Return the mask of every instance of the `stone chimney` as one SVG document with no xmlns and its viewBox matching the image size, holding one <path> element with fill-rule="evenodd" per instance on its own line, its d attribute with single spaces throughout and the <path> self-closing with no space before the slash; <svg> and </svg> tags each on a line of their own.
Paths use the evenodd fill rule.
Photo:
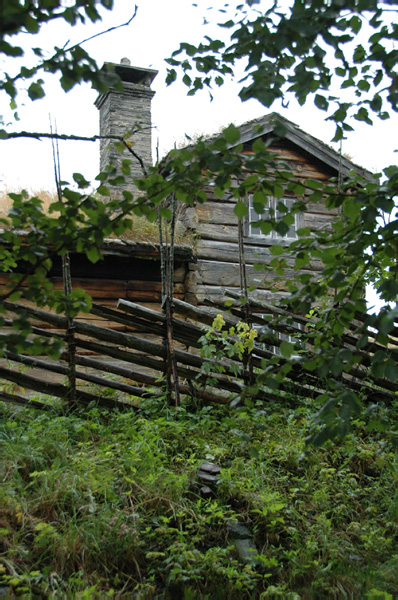
<svg viewBox="0 0 398 600">
<path fill-rule="evenodd" d="M 112 135 L 123 136 L 129 131 L 134 131 L 130 139 L 133 143 L 133 149 L 147 167 L 152 165 L 151 131 L 151 101 L 155 93 L 150 86 L 157 74 L 156 70 L 133 67 L 128 58 L 123 58 L 120 64 L 105 63 L 103 69 L 115 72 L 121 79 L 123 88 L 119 90 L 111 88 L 105 93 L 99 95 L 94 103 L 100 112 L 100 135 Z M 131 158 L 131 177 L 141 177 L 143 173 L 140 164 L 127 150 L 121 154 L 115 149 L 111 140 L 102 139 L 100 143 L 100 169 L 102 173 L 110 162 L 120 165 L 122 160 L 126 158 Z M 130 185 L 122 187 L 133 187 Z"/>
</svg>

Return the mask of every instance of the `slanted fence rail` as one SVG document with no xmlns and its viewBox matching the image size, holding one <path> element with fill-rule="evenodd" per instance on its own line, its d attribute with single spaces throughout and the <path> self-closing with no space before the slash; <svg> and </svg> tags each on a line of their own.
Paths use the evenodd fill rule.
<svg viewBox="0 0 398 600">
<path fill-rule="evenodd" d="M 98 318 L 126 327 L 124 332 L 74 319 L 74 342 L 76 350 L 73 358 L 77 384 L 73 396 L 70 389 L 70 357 L 66 351 L 58 361 L 6 351 L 0 367 L 0 378 L 8 382 L 0 392 L 0 400 L 28 405 L 43 409 L 49 408 L 45 400 L 28 398 L 19 388 L 60 398 L 69 403 L 71 396 L 79 403 L 87 404 L 93 401 L 103 407 L 114 408 L 137 407 L 137 398 L 153 398 L 159 396 L 159 389 L 164 387 L 168 360 L 166 314 L 120 299 L 115 310 L 94 304 L 90 312 Z M 274 358 L 282 339 L 299 337 L 314 328 L 314 321 L 265 302 L 251 300 L 247 308 L 236 306 L 228 310 L 211 302 L 207 308 L 199 308 L 182 301 L 174 299 L 172 325 L 175 358 L 177 366 L 179 394 L 194 397 L 202 401 L 227 404 L 236 397 L 253 394 L 256 399 L 265 401 L 277 395 L 269 389 L 250 385 L 268 360 Z M 247 356 L 240 360 L 235 356 L 220 359 L 204 358 L 200 353 L 201 343 L 200 339 L 218 314 L 222 314 L 227 328 L 236 326 L 238 321 L 247 320 L 260 331 L 249 360 Z M 382 397 L 388 402 L 398 391 L 398 383 L 371 376 L 369 370 L 371 354 L 384 347 L 371 340 L 369 331 L 369 342 L 357 353 L 360 362 L 338 377 L 346 387 L 374 398 Z M 325 392 L 325 383 L 311 371 L 303 369 L 302 362 L 311 347 L 311 338 L 306 335 L 305 345 L 294 360 L 292 368 L 278 392 L 278 399 L 288 391 L 303 397 L 313 397 Z M 28 313 L 33 325 L 31 333 L 51 338 L 56 337 L 66 340 L 69 320 L 65 317 L 31 307 L 23 307 Z M 341 344 L 348 348 L 356 348 L 357 338 L 351 331 L 341 337 Z M 388 353 L 398 361 L 398 343 L 396 337 L 391 337 Z M 19 304 L 4 303 L 11 316 L 22 308 Z M 270 316 L 279 316 L 270 328 Z M 279 366 L 287 360 L 279 355 Z M 109 395 L 105 390 L 115 390 L 115 395 Z M 21 370 L 18 365 L 28 367 Z M 342 348 L 336 346 L 336 352 Z"/>
</svg>

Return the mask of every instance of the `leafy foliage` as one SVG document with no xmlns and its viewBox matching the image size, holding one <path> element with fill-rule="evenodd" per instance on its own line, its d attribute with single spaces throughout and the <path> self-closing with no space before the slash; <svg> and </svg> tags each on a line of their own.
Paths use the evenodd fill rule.
<svg viewBox="0 0 398 600">
<path fill-rule="evenodd" d="M 94 408 L 81 415 L 60 416 L 49 413 L 32 416 L 31 409 L 5 412 L 2 421 L 4 478 L 1 494 L 1 525 L 3 540 L 1 583 L 16 597 L 62 595 L 88 598 L 117 597 L 134 592 L 144 597 L 163 593 L 165 598 L 197 598 L 207 596 L 220 599 L 333 597 L 343 594 L 348 597 L 387 598 L 397 590 L 397 528 L 398 500 L 396 490 L 397 467 L 393 447 L 381 432 L 356 419 L 352 433 L 342 443 L 302 454 L 313 403 L 296 404 L 295 409 L 270 401 L 268 405 L 247 407 L 239 410 L 186 407 L 177 421 L 162 397 L 133 414 L 103 413 Z M 252 564 L 241 562 L 229 528 L 232 523 L 245 524 L 258 551 Z M 209 497 L 201 497 L 196 470 L 206 460 L 221 466 L 221 478 Z"/>
<path fill-rule="evenodd" d="M 39 199 L 17 194 L 10 216 L 12 228 L 1 234 L 1 256 L 5 270 L 15 271 L 17 262 L 28 265 L 24 276 L 13 272 L 8 296 L 14 299 L 21 295 L 72 314 L 87 305 L 87 299 L 54 297 L 47 275 L 50 262 L 49 244 L 60 254 L 73 250 L 86 253 L 93 262 L 100 259 L 100 246 L 105 235 L 120 234 L 128 228 L 130 213 L 156 220 L 159 209 L 167 212 L 169 194 L 190 205 L 206 202 L 206 184 L 211 183 L 214 195 L 236 199 L 235 215 L 243 219 L 247 211 L 242 199 L 253 193 L 255 207 L 264 207 L 269 195 L 280 200 L 287 191 L 298 199 L 279 219 L 272 212 L 258 223 L 262 232 L 268 235 L 273 230 L 284 236 L 295 213 L 304 211 L 309 203 L 323 201 L 340 212 L 331 229 L 314 233 L 303 228 L 288 251 L 296 266 L 296 278 L 289 281 L 290 297 L 285 301 L 288 309 L 306 314 L 316 308 L 319 320 L 311 333 L 312 356 L 303 367 L 317 371 L 329 385 L 313 440 L 320 442 L 329 437 L 345 435 L 356 418 L 360 397 L 346 395 L 339 376 L 349 366 L 362 363 L 361 349 L 374 341 L 378 349 L 370 354 L 369 370 L 394 386 L 397 379 L 396 354 L 389 346 L 397 334 L 397 248 L 398 221 L 397 217 L 398 169 L 393 165 L 374 178 L 361 179 L 354 173 L 326 183 L 298 178 L 270 151 L 270 143 L 287 133 L 276 118 L 273 138 L 255 140 L 251 153 L 243 153 L 239 130 L 231 124 L 217 139 L 199 141 L 191 147 L 172 150 L 164 161 L 133 181 L 140 193 L 139 198 L 124 190 L 120 201 L 103 203 L 87 192 L 84 176 L 74 177 L 80 191 L 64 188 L 65 202 L 55 203 L 52 210 L 60 212 L 56 219 L 43 215 Z M 230 36 L 230 43 L 208 38 L 199 46 L 183 43 L 170 59 L 169 83 L 177 78 L 178 68 L 191 94 L 214 83 L 218 86 L 244 62 L 247 76 L 240 93 L 243 100 L 254 98 L 270 108 L 276 99 L 295 96 L 301 104 L 313 98 L 316 107 L 336 123 L 336 141 L 352 129 L 351 118 L 371 124 L 374 117 L 385 119 L 397 108 L 397 23 L 378 0 L 311 0 L 297 0 L 281 8 L 277 2 L 264 12 L 251 2 L 236 7 L 236 17 L 220 24 Z M 11 44 L 14 35 L 26 30 L 34 34 L 42 23 L 59 17 L 73 24 L 80 19 L 98 20 L 97 2 L 73 3 L 67 8 L 56 1 L 25 4 L 10 2 L 5 9 L 2 53 L 18 56 L 21 47 Z M 61 73 L 61 85 L 66 89 L 87 78 L 101 91 L 104 83 L 115 83 L 99 73 L 90 57 L 77 47 L 69 51 L 56 49 L 54 57 L 40 61 L 32 72 L 21 71 L 15 78 L 5 75 L 2 86 L 15 103 L 16 79 L 27 78 L 32 100 L 45 93 L 36 75 L 41 69 Z M 112 187 L 129 182 L 129 164 L 124 160 L 121 170 L 113 166 L 98 176 L 98 192 L 106 201 Z M 385 304 L 380 312 L 358 321 L 357 316 L 365 310 L 364 287 L 372 283 Z M 353 328 L 359 341 L 343 354 L 334 352 L 340 337 Z M 283 279 L 287 254 L 275 246 L 270 267 Z M 15 325 L 21 350 L 29 328 L 23 315 Z M 300 272 L 316 258 L 324 265 L 316 277 Z M 275 370 L 273 362 L 264 365 L 265 375 Z M 103 0 L 102 5 L 111 9 L 112 2 Z M 284 376 L 285 365 L 274 381 Z M 286 357 L 292 350 L 284 345 Z M 11 338 L 2 338 L 1 343 L 7 344 Z M 118 145 L 125 147 L 128 137 Z M 17 231 L 24 229 L 25 239 Z M 375 334 L 370 339 L 369 326 Z"/>
<path fill-rule="evenodd" d="M 239 63 L 244 63 L 246 84 L 240 91 L 241 100 L 258 99 L 265 107 L 271 107 L 276 100 L 294 95 L 301 105 L 312 97 L 316 108 L 330 113 L 328 118 L 336 122 L 335 140 L 341 139 L 346 131 L 352 131 L 352 126 L 346 123 L 350 114 L 358 120 L 372 124 L 372 114 L 382 119 L 389 118 L 389 110 L 396 111 L 398 106 L 397 71 L 397 51 L 394 45 L 398 37 L 398 25 L 378 0 L 350 0 L 346 2 L 318 0 L 308 2 L 297 0 L 281 7 L 277 2 L 267 10 L 248 10 L 241 5 L 237 10 L 237 17 L 220 23 L 220 27 L 229 30 L 230 45 L 220 40 L 209 39 L 197 46 L 183 42 L 168 61 L 171 67 L 168 78 L 169 83 L 177 77 L 176 66 L 185 74 L 183 79 L 191 94 L 214 82 L 221 86 L 226 76 L 233 75 Z M 347 90 L 356 94 L 344 94 Z"/>
<path fill-rule="evenodd" d="M 95 61 L 79 44 L 69 47 L 54 47 L 54 52 L 50 57 L 46 57 L 42 48 L 34 46 L 34 41 L 31 46 L 32 51 L 37 61 L 35 65 L 31 67 L 21 66 L 16 74 L 5 72 L 0 82 L 0 88 L 10 97 L 12 109 L 18 107 L 16 102 L 19 82 L 29 82 L 27 90 L 30 100 L 36 100 L 41 98 L 46 94 L 40 74 L 44 73 L 59 74 L 62 88 L 67 91 L 81 82 L 90 82 L 94 88 L 100 91 L 105 91 L 109 85 L 114 85 L 118 83 L 118 79 L 113 73 L 100 70 Z M 73 27 L 77 23 L 85 23 L 87 19 L 93 23 L 101 20 L 101 15 L 99 7 L 111 10 L 113 6 L 113 0 L 89 0 L 83 3 L 79 0 L 65 4 L 60 0 L 40 0 L 36 2 L 13 0 L 9 0 L 2 4 L 1 17 L 0 56 L 20 58 L 25 56 L 25 49 L 30 47 L 25 38 L 22 46 L 19 34 L 33 36 L 39 34 L 42 26 L 61 18 Z"/>
</svg>

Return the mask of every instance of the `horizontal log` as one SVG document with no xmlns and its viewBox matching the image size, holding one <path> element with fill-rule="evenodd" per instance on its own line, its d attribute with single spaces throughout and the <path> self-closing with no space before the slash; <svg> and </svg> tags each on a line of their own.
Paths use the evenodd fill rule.
<svg viewBox="0 0 398 600">
<path fill-rule="evenodd" d="M 206 202 L 205 204 L 199 205 L 196 208 L 199 223 L 207 224 L 208 223 L 219 225 L 238 225 L 239 220 L 234 211 L 234 203 L 228 204 L 214 201 L 212 202 Z"/>
<path fill-rule="evenodd" d="M 197 232 L 200 238 L 204 239 L 217 240 L 222 241 L 226 240 L 234 242 L 238 239 L 238 225 L 213 224 L 203 223 L 198 224 Z"/>
<path fill-rule="evenodd" d="M 308 201 L 304 198 L 306 205 L 306 214 L 323 215 L 327 215 L 329 218 L 331 220 L 340 213 L 340 208 L 327 208 L 324 202 L 319 202 L 315 203 Z"/>
<path fill-rule="evenodd" d="M 76 363 L 96 369 L 104 370 L 149 385 L 156 387 L 163 387 L 165 384 L 156 377 L 146 374 L 110 364 L 96 359 L 90 359 L 76 355 Z M 213 392 L 207 392 L 201 389 L 196 389 L 195 394 L 203 400 L 214 402 L 227 402 L 227 399 Z M 220 388 L 239 393 L 242 391 L 242 385 L 220 378 L 218 378 Z M 183 394 L 191 395 L 191 388 L 183 384 L 179 383 L 179 391 Z M 187 369 L 179 369 L 181 374 L 192 376 L 195 373 Z M 140 395 L 148 395 L 143 387 Z"/>
<path fill-rule="evenodd" d="M 240 272 L 239 265 L 227 262 L 204 260 L 200 260 L 191 270 L 187 279 L 190 284 L 211 285 L 217 285 L 227 287 L 240 287 Z M 258 269 L 251 265 L 246 265 L 246 270 L 247 284 L 262 289 L 276 289 L 286 289 L 286 280 L 292 280 L 298 272 L 290 268 L 285 268 L 283 278 L 275 273 L 274 270 Z M 301 269 L 299 273 L 315 274 L 309 269 Z"/>
<path fill-rule="evenodd" d="M 324 214 L 303 213 L 304 220 L 303 227 L 308 227 L 312 232 L 323 231 L 332 231 L 332 226 L 333 218 L 332 220 L 328 214 Z"/>
<path fill-rule="evenodd" d="M 147 367 L 160 372 L 164 372 L 164 361 L 156 359 L 148 355 L 121 349 L 115 346 L 104 345 L 96 342 L 76 337 L 75 342 L 77 347 L 84 349 L 102 356 L 108 356 L 128 363 Z"/>
<path fill-rule="evenodd" d="M 172 320 L 173 326 L 173 336 L 176 341 L 186 345 L 192 345 L 195 347 L 199 347 L 198 339 L 203 335 L 202 329 L 196 325 L 186 322 L 173 316 Z M 142 309 L 139 305 L 122 300 L 120 300 L 118 306 L 131 315 L 130 319 L 133 326 L 136 322 L 141 320 L 137 315 L 148 317 L 149 321 L 146 321 L 149 327 L 156 326 L 153 320 L 159 321 L 159 316 L 162 317 L 162 321 L 165 322 L 165 316 L 149 309 Z M 165 335 L 164 325 L 158 325 L 163 336 Z M 143 318 L 141 322 L 145 322 Z"/>
<path fill-rule="evenodd" d="M 60 409 L 52 404 L 45 404 L 37 400 L 17 395 L 18 394 L 10 394 L 4 391 L 0 390 L 0 400 L 7 403 L 12 404 L 16 404 L 21 406 L 35 409 L 42 410 L 53 413 L 59 413 Z"/>
<path fill-rule="evenodd" d="M 196 208 L 198 222 L 202 225 L 206 224 L 232 226 L 237 226 L 238 222 L 238 218 L 234 211 L 236 201 L 229 204 L 223 202 L 207 202 L 202 205 L 198 205 Z M 301 213 L 301 220 L 311 227 L 311 223 L 324 222 L 331 223 L 337 213 L 336 209 L 330 211 L 325 207 L 324 203 L 307 203 L 306 210 Z M 302 200 L 300 197 L 296 200 Z"/>
<path fill-rule="evenodd" d="M 106 352 L 111 356 L 129 363 L 136 364 L 160 371 L 163 375 L 165 367 L 165 363 L 152 358 L 148 356 L 121 350 L 120 349 L 108 347 L 94 342 L 84 342 L 83 346 L 96 352 L 102 354 Z M 198 381 L 203 383 L 208 376 L 200 373 L 200 370 L 194 370 L 184 367 L 179 364 L 177 367 L 178 375 L 183 378 Z M 215 374 L 215 379 L 220 383 L 219 387 L 228 391 L 236 392 L 241 391 L 242 387 L 239 383 L 231 382 Z M 130 378 L 133 379 L 138 374 L 124 367 L 127 371 L 126 376 L 130 373 Z M 159 381 L 159 377 L 155 377 L 155 381 L 150 384 L 155 386 L 164 385 Z M 76 343 L 79 348 L 82 344 L 78 337 Z M 142 379 L 137 379 L 138 382 L 147 383 Z M 140 373 L 144 378 L 148 375 Z"/>
<path fill-rule="evenodd" d="M 156 387 L 163 385 L 159 380 L 159 377 L 136 371 L 129 368 L 114 364 L 108 360 L 106 361 L 95 358 L 88 358 L 76 353 L 75 359 L 77 364 L 99 371 L 107 372 L 141 383 Z"/>
<path fill-rule="evenodd" d="M 211 325 L 219 312 L 219 310 L 205 309 L 201 309 L 186 302 L 179 300 L 174 300 L 173 303 L 175 312 L 176 312 L 196 321 L 198 321 L 207 325 Z M 232 326 L 236 324 L 237 320 L 230 315 L 226 318 L 226 322 Z"/>
<path fill-rule="evenodd" d="M 186 300 L 196 305 L 203 306 L 212 306 L 211 302 L 222 303 L 231 298 L 226 297 L 226 287 L 218 286 L 196 284 L 192 292 L 187 295 Z M 282 290 L 277 291 L 264 289 L 257 289 L 250 292 L 250 298 L 259 298 L 261 299 L 266 298 L 274 300 L 276 298 L 280 299 L 288 297 L 289 293 Z M 228 290 L 238 293 L 241 291 L 240 287 L 228 287 Z"/>
<path fill-rule="evenodd" d="M 166 348 L 162 345 L 128 334 L 116 332 L 96 326 L 89 325 L 86 323 L 75 323 L 76 332 L 91 336 L 99 340 L 109 342 L 116 345 L 129 348 L 158 357 L 166 358 Z M 175 349 L 175 354 L 177 361 L 183 364 L 193 366 L 200 368 L 206 362 L 212 362 L 208 360 L 179 349 Z M 231 373 L 228 363 L 223 363 L 227 373 Z"/>
<path fill-rule="evenodd" d="M 118 280 L 116 281 L 112 280 L 78 279 L 73 278 L 72 283 L 74 289 L 79 288 L 83 289 L 96 301 L 107 301 L 111 300 L 116 301 L 120 298 L 135 299 L 146 302 L 154 301 L 161 302 L 161 281 Z M 184 274 L 178 277 L 178 282 L 175 283 L 173 289 L 175 294 L 181 296 L 185 293 L 185 288 L 183 282 L 185 278 L 185 267 Z M 58 278 L 52 278 L 54 289 L 58 291 L 63 289 L 62 279 Z M 0 281 L 0 287 L 8 285 L 8 274 L 1 274 Z M 28 282 L 24 282 L 21 289 L 28 289 Z"/>
<path fill-rule="evenodd" d="M 240 259 L 238 240 L 234 243 L 223 241 L 206 240 L 198 240 L 196 249 L 198 261 L 203 260 L 208 260 L 224 262 L 228 262 L 239 265 Z M 246 265 L 263 264 L 269 264 L 275 257 L 271 252 L 272 245 L 264 246 L 252 246 L 245 243 L 244 252 L 245 261 Z M 311 259 L 309 266 L 311 270 L 318 271 L 322 269 L 323 265 L 321 261 L 316 259 Z M 279 257 L 285 259 L 288 267 L 295 268 L 295 257 L 290 257 L 284 254 Z M 196 265 L 191 265 L 191 271 L 194 270 Z M 276 239 L 273 245 L 279 245 Z"/>
<path fill-rule="evenodd" d="M 264 300 L 260 300 L 250 297 L 249 301 L 249 305 L 254 308 L 259 309 L 266 313 L 274 314 L 283 316 L 287 318 L 294 318 L 295 321 L 305 326 L 313 324 L 313 320 L 303 316 L 292 313 L 273 304 Z M 244 300 L 242 293 L 237 293 L 231 290 L 227 290 L 225 295 L 231 298 L 238 300 Z"/>
<path fill-rule="evenodd" d="M 123 324 L 129 328 L 133 328 L 145 333 L 156 334 L 160 336 L 164 335 L 164 325 L 143 319 L 138 318 L 132 319 L 127 315 L 122 312 L 116 310 L 103 307 L 93 304 L 91 311 L 96 315 L 105 317 L 117 323 Z M 149 311 L 151 309 L 142 309 L 145 311 Z"/>
<path fill-rule="evenodd" d="M 59 363 L 54 363 L 47 360 L 39 359 L 35 357 L 17 354 L 5 351 L 4 355 L 9 360 L 33 367 L 43 370 L 68 376 L 69 372 L 69 367 Z M 76 378 L 82 380 L 107 388 L 116 389 L 133 396 L 141 396 L 143 393 L 142 388 L 135 387 L 124 383 L 106 379 L 95 375 L 76 371 Z M 84 361 L 83 357 L 80 358 Z"/>
<path fill-rule="evenodd" d="M 135 303 L 119 299 L 117 306 L 118 309 L 133 315 L 140 316 L 151 321 L 164 323 L 166 321 L 166 317 L 162 312 L 153 310 L 153 309 L 145 307 L 140 304 Z"/>
<path fill-rule="evenodd" d="M 0 377 L 13 382 L 23 388 L 46 394 L 46 395 L 55 396 L 62 399 L 67 399 L 69 392 L 69 388 L 61 384 L 53 383 L 46 381 L 9 369 L 0 366 Z M 102 406 L 109 408 L 134 408 L 134 406 L 126 403 L 119 402 L 111 398 L 102 397 L 80 390 L 76 390 L 76 398 L 77 402 L 87 404 L 91 402 L 95 402 Z"/>
</svg>

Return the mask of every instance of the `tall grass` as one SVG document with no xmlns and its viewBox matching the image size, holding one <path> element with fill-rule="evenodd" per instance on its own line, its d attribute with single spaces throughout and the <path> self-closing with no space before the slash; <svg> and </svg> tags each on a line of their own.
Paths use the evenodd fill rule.
<svg viewBox="0 0 398 600">
<path fill-rule="evenodd" d="M 35 197 L 39 198 L 42 202 L 43 211 L 47 214 L 49 213 L 49 208 L 51 204 L 57 201 L 57 196 L 56 191 L 40 189 L 41 190 L 29 190 L 29 194 L 31 197 Z M 15 190 L 10 190 L 0 193 L 0 218 L 8 219 L 8 214 L 12 207 L 13 201 L 8 194 L 13 193 L 19 193 L 21 192 L 20 188 Z"/>
</svg>

